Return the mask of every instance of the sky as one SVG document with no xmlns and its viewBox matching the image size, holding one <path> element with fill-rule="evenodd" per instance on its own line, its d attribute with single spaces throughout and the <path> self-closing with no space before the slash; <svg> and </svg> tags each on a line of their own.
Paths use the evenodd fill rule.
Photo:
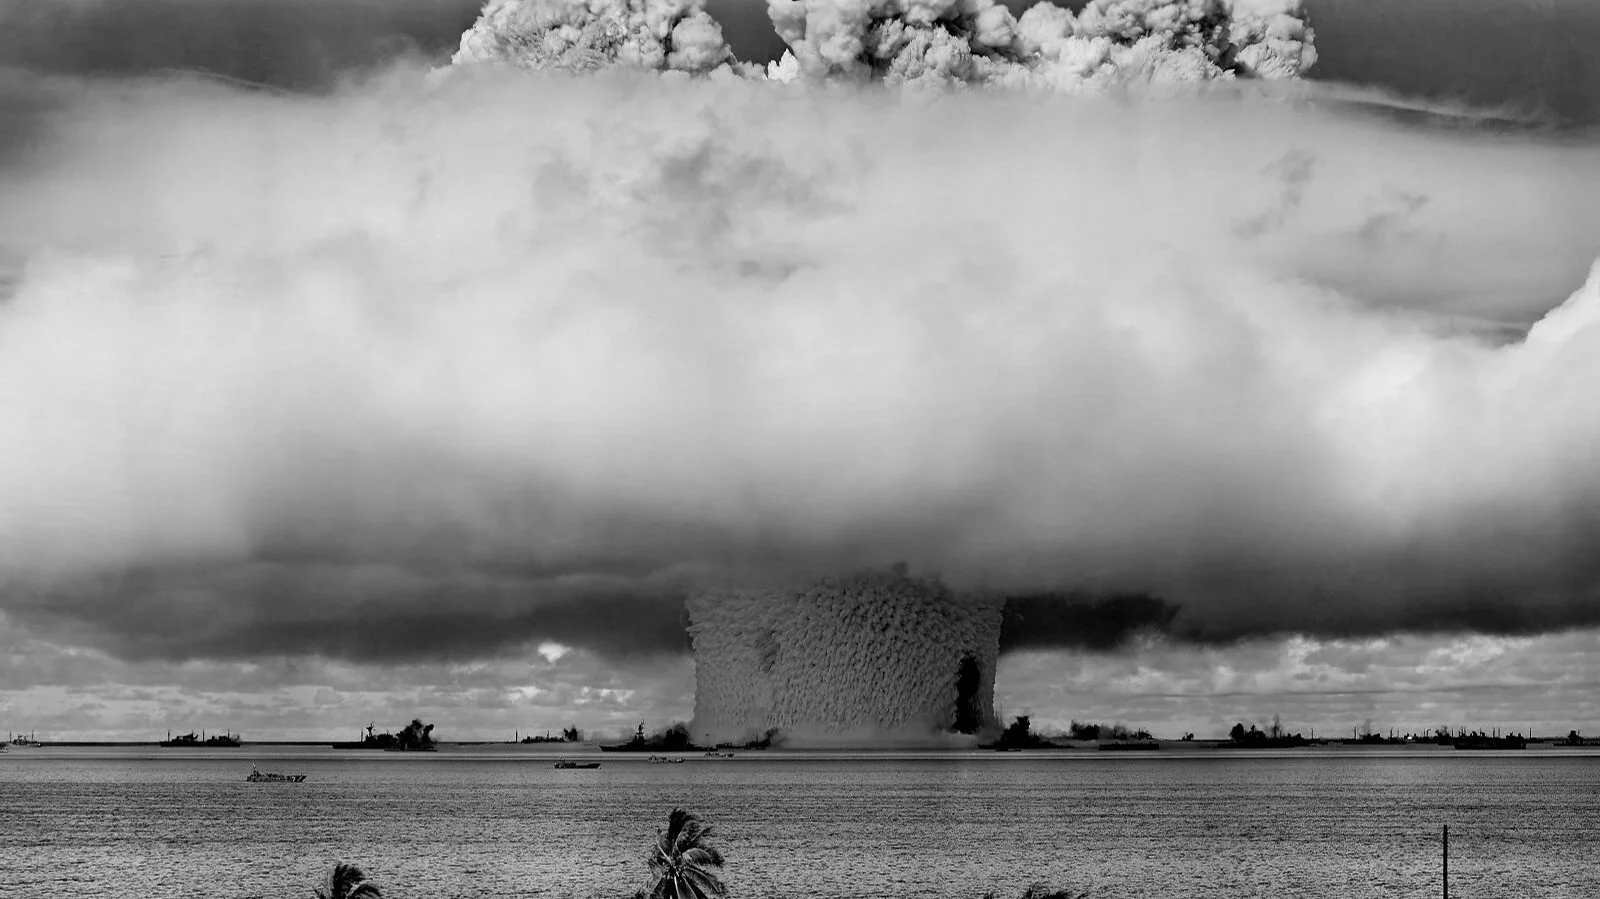
<svg viewBox="0 0 1600 899">
<path fill-rule="evenodd" d="M 681 597 L 713 577 L 772 582 L 900 561 L 972 590 L 1155 594 L 1177 610 L 1168 631 L 1085 648 L 1073 629 L 1040 629 L 1001 658 L 996 704 L 1048 728 L 1091 718 L 1209 736 L 1278 714 L 1293 729 L 1504 727 L 1550 733 L 1599 728 L 1600 568 L 1590 551 L 1600 521 L 1599 424 L 1586 402 L 1600 339 L 1600 149 L 1588 134 L 1421 123 L 1325 103 L 1274 103 L 1246 93 L 1123 104 L 995 93 L 906 103 L 869 92 L 620 77 L 554 82 L 493 70 L 437 81 L 425 67 L 474 18 L 460 3 L 59 2 L 0 4 L 0 286 L 0 663 L 0 727 L 57 739 L 147 739 L 204 727 L 264 739 L 326 739 L 424 717 L 442 739 L 497 739 L 572 725 L 607 736 L 689 717 L 694 667 L 683 651 Z M 1592 122 L 1600 88 L 1578 47 L 1600 24 L 1586 4 L 1329 3 L 1311 5 L 1325 85 L 1380 85 L 1386 95 L 1551 113 L 1570 126 Z M 760 56 L 759 19 L 713 6 L 736 49 Z M 169 74 L 194 67 L 278 89 L 264 92 Z"/>
</svg>

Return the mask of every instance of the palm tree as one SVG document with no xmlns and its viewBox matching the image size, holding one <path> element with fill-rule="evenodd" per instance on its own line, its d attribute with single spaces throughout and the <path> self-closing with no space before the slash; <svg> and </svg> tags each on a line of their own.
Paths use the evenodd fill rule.
<svg viewBox="0 0 1600 899">
<path fill-rule="evenodd" d="M 1027 888 L 1023 894 L 1021 899 L 1087 899 L 1088 893 L 1075 893 L 1068 889 L 1052 890 L 1042 884 L 1034 884 Z"/>
<path fill-rule="evenodd" d="M 376 885 L 366 880 L 366 875 L 358 866 L 338 863 L 329 873 L 323 887 L 313 890 L 316 899 L 382 899 L 382 893 Z"/>
<path fill-rule="evenodd" d="M 636 894 L 636 899 L 715 899 L 726 896 L 726 889 L 718 874 L 724 862 L 721 854 L 706 842 L 711 835 L 711 827 L 702 824 L 694 814 L 681 809 L 674 809 L 669 816 L 669 825 L 665 832 L 659 832 L 655 847 L 647 861 L 651 874 L 651 883 Z"/>
<path fill-rule="evenodd" d="M 1022 895 L 1021 899 L 1087 899 L 1088 893 L 1075 893 L 1070 890 L 1052 890 L 1040 882 L 1028 887 Z M 985 894 L 983 899 L 996 899 L 996 894 L 992 891 Z"/>
</svg>

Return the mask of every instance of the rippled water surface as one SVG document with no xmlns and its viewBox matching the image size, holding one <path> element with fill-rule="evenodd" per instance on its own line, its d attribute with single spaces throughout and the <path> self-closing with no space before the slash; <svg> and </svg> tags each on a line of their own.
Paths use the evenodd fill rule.
<svg viewBox="0 0 1600 899">
<path fill-rule="evenodd" d="M 1451 825 L 1451 897 L 1600 897 L 1600 755 L 1580 750 L 1511 753 L 1308 751 L 1248 757 L 1214 750 L 1145 755 L 1097 753 L 909 755 L 741 753 L 737 758 L 652 766 L 640 757 L 606 754 L 598 770 L 555 770 L 550 755 L 513 747 L 452 747 L 428 756 L 249 746 L 234 750 L 188 751 L 151 748 L 17 749 L 0 756 L 0 897 L 304 897 L 336 859 L 359 863 L 390 897 L 625 897 L 641 883 L 649 842 L 673 805 L 698 811 L 719 833 L 733 897 L 753 897 L 1014 896 L 1033 880 L 1090 890 L 1092 897 L 1439 897 L 1441 824 Z M 309 774 L 303 784 L 252 784 L 242 780 L 251 765 Z"/>
</svg>

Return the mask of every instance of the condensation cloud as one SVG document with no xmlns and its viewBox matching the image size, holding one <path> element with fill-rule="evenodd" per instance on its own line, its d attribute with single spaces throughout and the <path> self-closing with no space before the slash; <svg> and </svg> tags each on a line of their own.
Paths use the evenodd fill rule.
<svg viewBox="0 0 1600 899">
<path fill-rule="evenodd" d="M 444 76 L 406 69 L 320 97 L 275 96 L 171 78 L 123 84 L 11 79 L 4 109 L 19 126 L 0 166 L 0 231 L 7 297 L 0 309 L 0 596 L 6 615 L 130 654 L 344 653 L 369 657 L 431 640 L 435 654 L 472 654 L 543 639 L 618 653 L 672 643 L 665 622 L 709 581 L 798 584 L 903 559 L 963 596 L 1068 591 L 1160 597 L 1163 622 L 1198 639 L 1287 631 L 1370 633 L 1402 628 L 1554 629 L 1600 618 L 1593 546 L 1600 481 L 1590 465 L 1600 428 L 1582 400 L 1593 378 L 1600 286 L 1583 281 L 1600 244 L 1597 148 L 1578 139 L 1424 128 L 1325 88 L 1213 78 L 1204 93 L 1086 97 L 963 81 L 971 89 L 901 93 L 854 85 L 849 78 L 661 77 L 620 67 L 576 77 L 528 70 L 460 65 Z M 941 31 L 987 41 L 982 8 Z M 1300 39 L 1278 19 L 1263 41 Z"/>
</svg>

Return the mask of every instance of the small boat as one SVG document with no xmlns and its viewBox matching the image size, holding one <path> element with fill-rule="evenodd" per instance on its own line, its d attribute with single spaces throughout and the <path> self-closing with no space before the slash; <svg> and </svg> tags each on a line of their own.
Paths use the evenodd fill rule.
<svg viewBox="0 0 1600 899">
<path fill-rule="evenodd" d="M 245 779 L 249 782 L 287 782 L 298 783 L 306 780 L 307 774 L 286 774 L 267 772 L 261 772 L 253 764 L 251 773 Z"/>
<path fill-rule="evenodd" d="M 597 762 L 578 762 L 562 759 L 555 763 L 554 768 L 559 769 L 596 769 L 600 767 L 601 763 Z"/>
<path fill-rule="evenodd" d="M 680 764 L 684 762 L 684 759 L 680 757 L 669 757 L 652 755 L 648 761 L 653 764 L 664 763 L 671 763 Z"/>
<path fill-rule="evenodd" d="M 703 754 L 705 758 L 710 758 L 727 759 L 736 757 L 734 752 L 721 752 L 714 750 L 710 750 Z"/>
</svg>

